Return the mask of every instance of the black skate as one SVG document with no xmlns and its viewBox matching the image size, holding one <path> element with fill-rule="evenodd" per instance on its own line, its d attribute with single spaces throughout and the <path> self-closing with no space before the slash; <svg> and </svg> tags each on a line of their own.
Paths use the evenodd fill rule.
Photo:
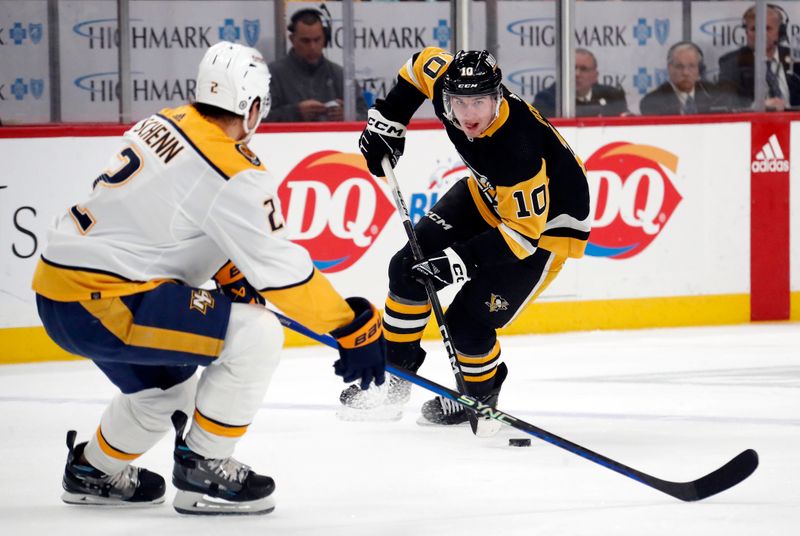
<svg viewBox="0 0 800 536">
<path fill-rule="evenodd" d="M 448 398 L 438 396 L 425 402 L 421 409 L 421 415 L 417 422 L 421 425 L 432 425 L 449 426 L 462 424 L 469 421 L 468 412 L 472 411 Z M 492 437 L 497 433 L 501 425 L 499 421 L 486 417 L 479 416 L 476 423 L 476 428 L 472 430 L 477 437 Z M 482 396 L 474 396 L 475 399 L 488 406 L 496 407 L 499 397 L 499 391 Z"/>
<path fill-rule="evenodd" d="M 176 440 L 174 454 L 173 484 L 178 489 L 173 504 L 174 509 L 179 513 L 197 515 L 243 515 L 266 514 L 274 510 L 275 504 L 272 494 L 275 488 L 275 483 L 271 477 L 257 474 L 248 466 L 232 458 L 216 459 L 205 458 L 191 450 L 184 441 L 183 434 L 187 418 L 182 412 L 177 412 L 172 416 L 176 429 Z"/>
<path fill-rule="evenodd" d="M 424 403 L 421 409 L 421 415 L 417 422 L 422 425 L 457 425 L 469 421 L 468 411 L 472 411 L 449 399 L 437 395 L 435 398 Z M 491 389 L 480 394 L 469 394 L 486 406 L 496 407 L 499 399 L 499 395 L 502 385 L 507 377 L 508 369 L 505 363 L 500 363 L 497 368 L 497 372 L 493 380 Z M 472 430 L 477 437 L 492 437 L 498 432 L 501 426 L 500 422 L 480 414 Z"/>
<path fill-rule="evenodd" d="M 79 462 L 87 444 L 86 442 L 75 446 L 76 431 L 70 430 L 67 434 L 66 441 L 69 451 L 62 484 L 65 491 L 62 495 L 62 500 L 67 504 L 117 506 L 129 507 L 160 504 L 164 502 L 165 482 L 161 476 L 145 469 L 129 465 L 117 475 L 108 475 L 88 464 L 84 464 Z"/>
</svg>

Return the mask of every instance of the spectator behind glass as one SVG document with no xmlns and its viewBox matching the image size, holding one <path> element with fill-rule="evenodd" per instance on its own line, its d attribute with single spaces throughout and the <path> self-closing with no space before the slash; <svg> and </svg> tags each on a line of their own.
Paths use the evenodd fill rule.
<svg viewBox="0 0 800 536">
<path fill-rule="evenodd" d="M 272 79 L 270 89 L 272 100 L 272 108 L 266 120 L 274 122 L 339 121 L 343 120 L 343 70 L 341 66 L 324 57 L 323 51 L 330 38 L 329 18 L 323 21 L 323 14 L 315 9 L 302 9 L 293 15 L 288 26 L 289 36 L 292 47 L 286 56 L 269 64 Z M 362 120 L 366 118 L 366 105 L 359 95 L 356 100 L 357 119 Z"/>
<path fill-rule="evenodd" d="M 614 116 L 627 115 L 628 111 L 625 93 L 623 89 L 597 83 L 599 75 L 595 56 L 587 49 L 577 48 L 575 55 L 576 116 Z M 545 117 L 551 117 L 555 115 L 556 89 L 555 82 L 535 95 L 533 104 Z"/>
<path fill-rule="evenodd" d="M 702 79 L 705 70 L 702 51 L 695 43 L 682 41 L 671 46 L 667 55 L 667 63 L 669 80 L 647 94 L 640 102 L 641 115 L 685 115 L 689 114 L 723 112 L 730 110 L 732 103 L 729 96 L 718 88 Z"/>
<path fill-rule="evenodd" d="M 768 110 L 781 111 L 790 106 L 800 106 L 800 78 L 795 72 L 798 66 L 792 62 L 791 49 L 787 46 L 781 46 L 781 42 L 788 41 L 786 30 L 788 17 L 783 9 L 773 4 L 767 4 L 767 47 L 766 56 L 767 68 L 766 79 L 768 90 L 765 105 Z M 754 47 L 756 30 L 755 25 L 755 6 L 750 6 L 743 15 L 742 24 L 746 31 L 747 45 L 724 55 L 719 60 L 719 83 L 737 94 L 737 107 L 748 108 L 753 107 L 754 93 Z"/>
</svg>

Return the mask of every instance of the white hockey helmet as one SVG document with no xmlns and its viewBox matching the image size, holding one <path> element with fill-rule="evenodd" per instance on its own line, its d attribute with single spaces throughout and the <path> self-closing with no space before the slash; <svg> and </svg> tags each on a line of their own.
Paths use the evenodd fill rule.
<svg viewBox="0 0 800 536">
<path fill-rule="evenodd" d="M 209 48 L 200 63 L 198 72 L 196 92 L 196 102 L 215 106 L 243 117 L 243 124 L 247 141 L 256 129 L 248 129 L 251 107 L 256 98 L 260 98 L 260 116 L 259 121 L 267 116 L 271 105 L 269 92 L 270 76 L 268 68 L 260 52 L 253 48 L 226 41 L 222 41 Z"/>
</svg>

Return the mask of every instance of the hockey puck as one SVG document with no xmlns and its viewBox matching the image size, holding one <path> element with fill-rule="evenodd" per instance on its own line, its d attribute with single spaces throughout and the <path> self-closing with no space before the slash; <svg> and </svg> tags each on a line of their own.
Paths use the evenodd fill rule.
<svg viewBox="0 0 800 536">
<path fill-rule="evenodd" d="M 509 441 L 509 446 L 514 447 L 529 447 L 531 444 L 531 438 L 510 438 Z"/>
</svg>

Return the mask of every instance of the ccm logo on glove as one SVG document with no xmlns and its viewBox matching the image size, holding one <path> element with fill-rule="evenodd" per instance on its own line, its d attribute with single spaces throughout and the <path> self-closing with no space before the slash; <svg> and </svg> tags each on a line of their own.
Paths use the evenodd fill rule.
<svg viewBox="0 0 800 536">
<path fill-rule="evenodd" d="M 381 134 L 397 138 L 405 137 L 406 127 L 400 123 L 387 120 L 376 110 L 373 111 L 376 113 L 370 113 L 368 116 L 368 129 Z"/>
<path fill-rule="evenodd" d="M 470 271 L 474 272 L 476 267 L 469 257 L 463 258 L 451 247 L 439 252 L 438 252 L 415 264 L 411 268 L 412 273 L 417 279 L 426 278 L 432 282 L 437 291 L 449 285 L 466 281 L 471 278 Z M 468 269 L 467 266 L 471 266 L 472 270 Z"/>
</svg>

